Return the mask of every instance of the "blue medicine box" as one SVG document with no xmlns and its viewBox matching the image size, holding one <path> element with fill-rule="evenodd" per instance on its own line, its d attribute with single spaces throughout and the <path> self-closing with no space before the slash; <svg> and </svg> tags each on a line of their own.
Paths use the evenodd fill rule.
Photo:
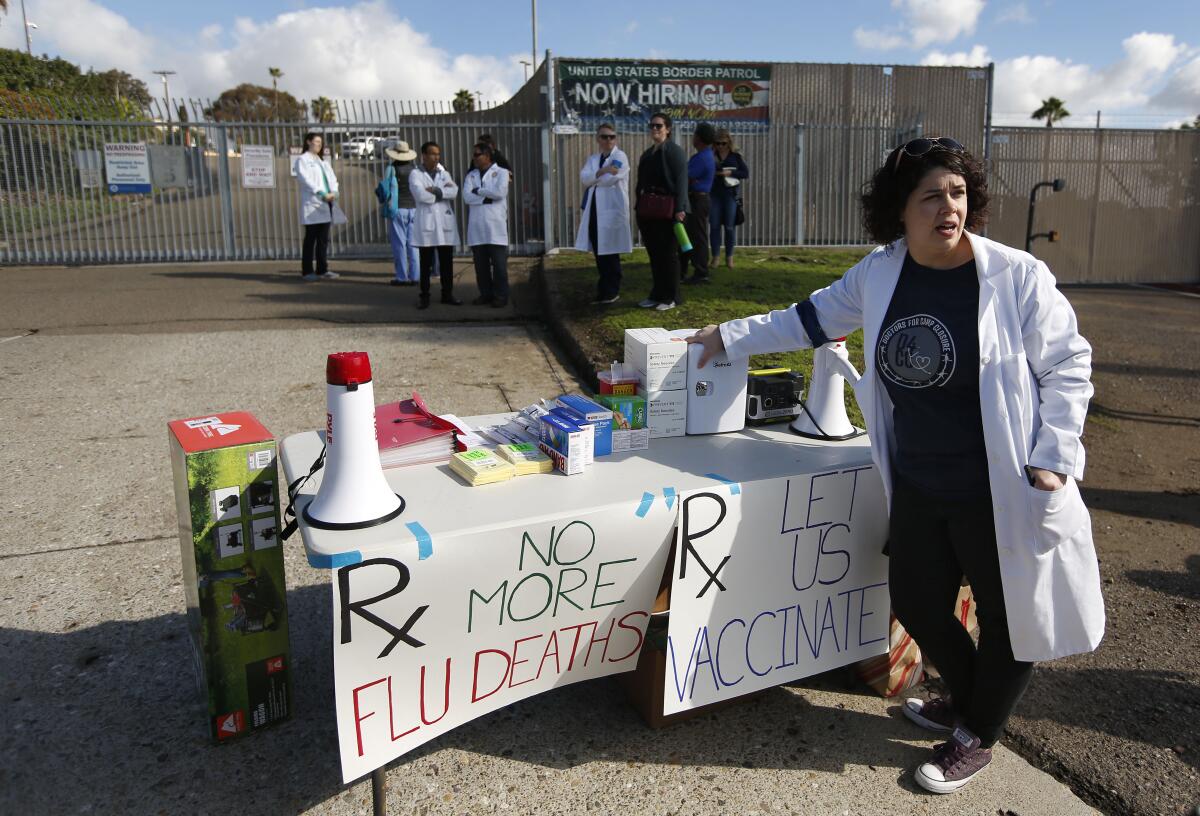
<svg viewBox="0 0 1200 816">
<path fill-rule="evenodd" d="M 612 453 L 612 431 L 613 413 L 611 409 L 599 404 L 584 396 L 575 394 L 566 394 L 557 398 L 556 405 L 568 413 L 579 422 L 585 422 L 595 427 L 594 446 L 594 456 L 604 456 Z"/>
</svg>

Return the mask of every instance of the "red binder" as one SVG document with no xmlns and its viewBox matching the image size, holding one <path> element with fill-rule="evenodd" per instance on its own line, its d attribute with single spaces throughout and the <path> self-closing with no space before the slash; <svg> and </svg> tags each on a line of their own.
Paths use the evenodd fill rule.
<svg viewBox="0 0 1200 816">
<path fill-rule="evenodd" d="M 456 426 L 430 412 L 418 392 L 413 392 L 411 399 L 377 406 L 375 410 L 376 427 L 381 463 L 386 467 L 442 461 L 448 461 L 456 449 Z"/>
</svg>

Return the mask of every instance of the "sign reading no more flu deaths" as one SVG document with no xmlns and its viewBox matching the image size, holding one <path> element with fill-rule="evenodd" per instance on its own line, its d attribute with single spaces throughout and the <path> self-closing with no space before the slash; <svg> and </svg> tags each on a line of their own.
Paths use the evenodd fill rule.
<svg viewBox="0 0 1200 816">
<path fill-rule="evenodd" d="M 603 121 L 626 124 L 645 123 L 653 112 L 660 111 L 681 122 L 746 123 L 768 124 L 771 65 L 738 63 L 671 63 L 661 62 L 558 60 L 558 79 L 560 102 L 559 121 L 577 121 L 591 127 Z"/>
</svg>

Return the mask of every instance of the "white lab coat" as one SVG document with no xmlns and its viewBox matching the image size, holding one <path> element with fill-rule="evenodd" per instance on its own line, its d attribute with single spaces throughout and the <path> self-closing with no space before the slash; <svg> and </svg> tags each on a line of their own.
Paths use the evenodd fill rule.
<svg viewBox="0 0 1200 816">
<path fill-rule="evenodd" d="M 593 251 L 600 255 L 632 253 L 628 184 L 629 172 L 629 162 L 625 153 L 614 146 L 605 168 L 614 160 L 622 162 L 617 174 L 604 173 L 598 180 L 596 176 L 599 169 L 600 153 L 594 153 L 589 157 L 580 173 L 581 183 L 585 192 L 590 188 L 582 215 L 575 244 L 576 250 Z M 597 207 L 597 239 L 598 249 L 593 249 L 588 232 L 592 207 Z"/>
<path fill-rule="evenodd" d="M 408 183 L 416 204 L 412 236 L 412 244 L 417 247 L 457 246 L 459 242 L 456 221 L 452 203 L 458 193 L 458 187 L 450 175 L 440 163 L 431 175 L 419 162 L 409 174 Z M 438 200 L 433 193 L 427 191 L 426 187 L 438 187 L 442 192 L 442 200 Z"/>
<path fill-rule="evenodd" d="M 1028 254 L 968 232 L 979 276 L 979 389 L 1001 574 L 1013 655 L 1019 661 L 1046 660 L 1094 650 L 1103 636 L 1105 615 L 1089 515 L 1075 482 L 1083 476 L 1085 456 L 1080 439 L 1091 394 L 1091 347 L 1078 333 L 1075 314 L 1045 264 Z M 810 299 L 827 336 L 836 337 L 864 328 L 865 372 L 853 389 L 870 433 L 872 454 L 890 502 L 892 489 L 890 459 L 895 447 L 892 404 L 874 364 L 877 339 L 907 252 L 904 240 L 876 249 L 831 286 L 813 293 Z M 733 357 L 812 346 L 794 307 L 723 324 L 719 329 L 728 353 Z M 1029 484 L 1023 468 L 1029 465 L 1068 475 L 1065 486 L 1057 491 L 1040 491 Z"/>
<path fill-rule="evenodd" d="M 305 151 L 296 161 L 296 177 L 299 183 L 299 199 L 301 223 L 306 225 L 332 222 L 337 225 L 346 223 L 346 217 L 335 199 L 332 209 L 323 198 L 327 182 L 328 191 L 335 194 L 339 192 L 338 180 L 329 162 L 319 158 L 311 152 Z"/>
<path fill-rule="evenodd" d="M 508 205 L 507 201 L 510 173 L 493 163 L 482 176 L 477 168 L 473 168 L 465 177 L 462 187 L 462 198 L 468 209 L 467 245 L 472 246 L 490 244 L 508 246 Z"/>
</svg>

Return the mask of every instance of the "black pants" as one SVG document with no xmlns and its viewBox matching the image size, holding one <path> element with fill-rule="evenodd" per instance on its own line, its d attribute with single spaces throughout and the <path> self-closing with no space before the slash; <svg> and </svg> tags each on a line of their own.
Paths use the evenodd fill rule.
<svg viewBox="0 0 1200 816">
<path fill-rule="evenodd" d="M 509 295 L 507 268 L 508 247 L 503 245 L 487 244 L 471 246 L 477 283 L 480 295 L 490 300 L 499 300 L 506 301 Z"/>
<path fill-rule="evenodd" d="M 673 229 L 674 220 L 645 220 L 638 218 L 638 228 L 650 259 L 653 283 L 649 298 L 660 303 L 679 303 L 679 249 Z"/>
<path fill-rule="evenodd" d="M 420 296 L 424 301 L 429 299 L 431 277 L 436 256 L 440 274 L 441 294 L 442 300 L 453 296 L 453 247 L 447 245 L 432 247 L 419 247 L 420 279 Z"/>
<path fill-rule="evenodd" d="M 695 277 L 700 279 L 707 278 L 710 273 L 710 196 L 706 193 L 689 192 L 690 213 L 686 215 L 685 226 L 693 249 L 687 253 L 681 253 L 681 275 L 686 276 L 688 263 L 692 265 Z"/>
<path fill-rule="evenodd" d="M 940 672 L 950 690 L 953 708 L 987 748 L 1001 737 L 1007 719 L 1027 687 L 1034 664 L 1013 659 L 1000 574 L 990 495 L 969 501 L 953 502 L 930 496 L 900 479 L 896 479 L 889 529 L 889 580 L 893 613 Z M 977 648 L 956 615 L 955 600 L 964 573 L 976 599 L 980 636 Z"/>
<path fill-rule="evenodd" d="M 315 224 L 305 224 L 302 250 L 302 275 L 309 275 L 314 274 L 314 254 L 316 262 L 315 274 L 324 274 L 327 270 L 327 254 L 330 235 L 331 222 Z"/>
<path fill-rule="evenodd" d="M 597 300 L 607 300 L 619 295 L 622 276 L 620 254 L 599 254 L 597 207 L 594 200 L 589 219 L 589 239 L 593 249 L 599 275 L 597 291 Z"/>
</svg>

